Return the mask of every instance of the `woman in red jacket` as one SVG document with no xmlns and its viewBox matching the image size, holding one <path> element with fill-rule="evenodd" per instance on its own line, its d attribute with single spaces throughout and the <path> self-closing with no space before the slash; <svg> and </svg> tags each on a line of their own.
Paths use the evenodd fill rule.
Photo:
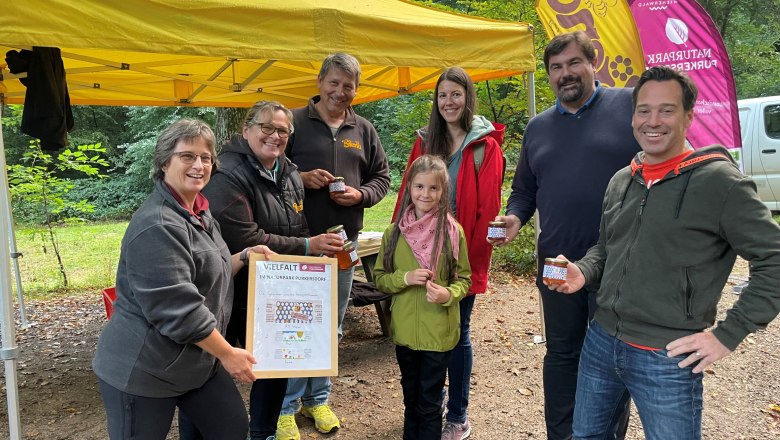
<svg viewBox="0 0 780 440">
<path fill-rule="evenodd" d="M 486 292 L 492 248 L 486 240 L 488 224 L 498 214 L 501 204 L 500 195 L 504 169 L 504 159 L 500 146 L 503 140 L 504 126 L 500 124 L 493 124 L 483 116 L 475 115 L 476 105 L 476 93 L 472 80 L 461 67 L 448 68 L 439 78 L 435 90 L 435 98 L 428 126 L 417 131 L 418 137 L 410 156 L 408 165 L 423 153 L 437 155 L 447 162 L 450 182 L 450 204 L 455 217 L 462 226 L 465 234 L 472 271 L 470 291 L 460 304 L 461 323 L 459 343 L 454 350 L 448 370 L 449 382 L 449 396 L 446 421 L 441 440 L 464 439 L 469 437 L 471 429 L 467 416 L 470 379 L 473 362 L 473 353 L 470 338 L 470 318 L 476 294 Z M 403 185 L 398 194 L 403 194 Z"/>
</svg>

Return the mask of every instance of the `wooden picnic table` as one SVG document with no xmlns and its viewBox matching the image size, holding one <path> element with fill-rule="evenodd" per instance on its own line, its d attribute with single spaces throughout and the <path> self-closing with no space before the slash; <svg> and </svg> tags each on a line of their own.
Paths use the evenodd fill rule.
<svg viewBox="0 0 780 440">
<path fill-rule="evenodd" d="M 373 270 L 378 254 L 381 243 L 381 234 L 377 237 L 366 238 L 366 234 L 361 233 L 358 239 L 358 245 L 357 254 L 361 261 L 361 265 L 367 282 L 373 283 Z M 379 301 L 374 303 L 383 336 L 391 336 L 390 323 L 390 309 L 391 299 Z"/>
</svg>

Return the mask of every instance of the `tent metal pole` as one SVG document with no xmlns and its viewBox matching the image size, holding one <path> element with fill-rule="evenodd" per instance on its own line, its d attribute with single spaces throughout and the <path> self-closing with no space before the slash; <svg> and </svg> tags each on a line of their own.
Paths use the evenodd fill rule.
<svg viewBox="0 0 780 440">
<path fill-rule="evenodd" d="M 9 247 L 4 245 L 0 247 L 0 327 L 2 335 L 2 345 L 0 351 L 0 358 L 4 362 L 10 440 L 21 440 L 21 426 L 19 410 L 19 400 L 17 366 L 19 351 L 16 341 L 16 334 L 13 316 L 13 308 L 10 279 L 10 262 Z M 4 212 L 10 212 L 9 208 L 5 208 L 10 205 L 3 138 L 2 133 L 2 105 L 0 101 L 0 208 Z M 0 225 L 0 237 L 9 237 L 8 223 L 3 221 Z"/>
<path fill-rule="evenodd" d="M 529 120 L 536 116 L 535 87 L 535 76 L 534 72 L 529 72 L 528 77 L 528 98 Z M 543 304 L 540 291 L 539 298 L 540 316 L 541 334 L 541 338 L 535 338 L 534 343 L 541 343 L 546 342 L 546 334 Z M 538 211 L 536 211 L 534 215 L 535 235 L 535 254 L 538 262 L 538 239 L 541 231 Z"/>
<path fill-rule="evenodd" d="M 23 293 L 23 289 L 18 258 L 24 255 L 17 250 L 14 223 L 11 204 L 7 203 L 7 224 L 9 228 L 10 256 L 13 261 L 15 279 L 16 283 L 17 299 L 19 306 L 21 324 L 21 328 L 25 329 L 29 327 L 26 315 L 26 310 Z"/>
</svg>

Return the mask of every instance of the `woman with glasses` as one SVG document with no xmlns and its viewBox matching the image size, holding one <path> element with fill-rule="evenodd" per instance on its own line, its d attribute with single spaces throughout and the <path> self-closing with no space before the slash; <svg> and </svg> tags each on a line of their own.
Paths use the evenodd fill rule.
<svg viewBox="0 0 780 440">
<path fill-rule="evenodd" d="M 197 429 L 208 439 L 246 439 L 248 424 L 244 403 L 234 383 L 234 378 L 246 383 L 254 381 L 252 369 L 255 359 L 245 350 L 233 347 L 222 336 L 229 320 L 233 296 L 231 276 L 245 265 L 245 257 L 251 252 L 274 254 L 265 246 L 251 246 L 231 255 L 209 210 L 209 203 L 201 193 L 216 166 L 214 133 L 204 122 L 181 119 L 165 129 L 159 137 L 155 148 L 152 170 L 155 188 L 133 216 L 123 238 L 117 272 L 117 296 L 112 317 L 100 336 L 93 364 L 107 415 L 109 436 L 112 440 L 136 438 L 159 440 L 166 438 L 176 408 L 195 422 Z"/>
<path fill-rule="evenodd" d="M 310 237 L 303 213 L 304 187 L 296 166 L 283 155 L 292 130 L 292 113 L 278 102 L 262 101 L 257 103 L 247 112 L 241 133 L 235 135 L 223 146 L 219 157 L 220 167 L 204 191 L 215 217 L 221 226 L 224 238 L 230 251 L 243 249 L 250 244 L 263 244 L 279 254 L 310 255 L 332 254 L 344 245 L 338 234 L 326 234 Z M 287 378 L 277 379 L 262 379 L 254 382 L 250 395 L 250 438 L 263 440 L 275 434 L 277 421 L 287 386 Z M 244 269 L 235 276 L 235 297 L 232 316 L 226 336 L 229 342 L 245 346 L 247 306 L 248 270 Z"/>
</svg>

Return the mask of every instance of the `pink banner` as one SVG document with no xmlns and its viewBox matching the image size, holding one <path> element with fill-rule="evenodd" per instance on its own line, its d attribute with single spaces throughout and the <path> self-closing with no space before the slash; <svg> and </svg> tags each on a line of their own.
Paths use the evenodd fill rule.
<svg viewBox="0 0 780 440">
<path fill-rule="evenodd" d="M 695 82 L 699 90 L 698 98 L 694 109 L 695 115 L 692 127 L 688 130 L 688 140 L 695 149 L 720 143 L 728 148 L 741 148 L 741 140 L 735 88 L 730 60 L 722 39 L 709 14 L 694 0 L 628 0 L 637 27 L 643 48 L 646 66 L 666 65 L 676 69 L 686 71 Z"/>
</svg>

